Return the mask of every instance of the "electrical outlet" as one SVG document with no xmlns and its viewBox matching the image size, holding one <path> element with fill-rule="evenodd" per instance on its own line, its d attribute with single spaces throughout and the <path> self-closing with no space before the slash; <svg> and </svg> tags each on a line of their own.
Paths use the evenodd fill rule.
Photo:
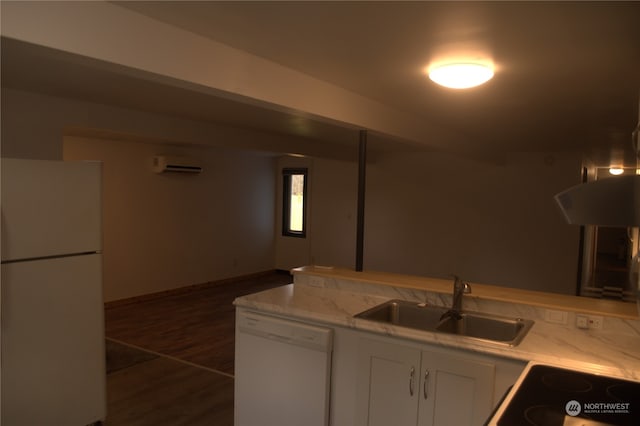
<svg viewBox="0 0 640 426">
<path fill-rule="evenodd" d="M 589 321 L 589 328 L 592 329 L 601 330 L 603 327 L 603 318 L 604 317 L 600 316 L 589 315 L 588 319 Z"/>
<path fill-rule="evenodd" d="M 324 287 L 325 285 L 325 281 L 323 278 L 315 276 L 309 276 L 308 285 L 314 287 Z"/>
<path fill-rule="evenodd" d="M 576 327 L 582 329 L 587 329 L 589 328 L 589 324 L 588 317 L 587 315 L 577 314 L 576 317 Z"/>
<path fill-rule="evenodd" d="M 576 314 L 576 327 L 582 329 L 586 329 L 601 330 L 603 327 L 603 317 L 601 316 L 582 314 Z"/>
</svg>

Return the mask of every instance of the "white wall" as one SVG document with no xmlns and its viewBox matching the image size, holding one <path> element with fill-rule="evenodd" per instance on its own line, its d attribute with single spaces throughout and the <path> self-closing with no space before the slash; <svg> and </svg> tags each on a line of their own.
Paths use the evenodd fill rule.
<svg viewBox="0 0 640 426">
<path fill-rule="evenodd" d="M 354 268 L 355 256 L 357 176 L 357 164 L 353 162 L 317 158 L 284 156 L 278 159 L 276 221 L 276 268 L 287 270 L 292 268 L 311 264 L 336 266 Z M 282 176 L 281 172 L 283 168 L 308 168 L 307 238 L 282 236 Z"/>
<path fill-rule="evenodd" d="M 357 198 L 358 170 L 357 163 L 352 162 L 316 159 L 313 168 L 313 181 L 310 218 L 311 234 L 311 262 L 318 265 L 332 265 L 355 269 L 357 205 Z"/>
<path fill-rule="evenodd" d="M 565 224 L 552 200 L 552 195 L 580 181 L 580 161 L 578 155 L 513 154 L 502 166 L 439 153 L 378 154 L 367 169 L 364 269 L 439 277 L 456 272 L 471 281 L 573 294 L 577 271 L 578 229 Z M 240 259 L 237 267 L 232 266 L 237 253 L 215 251 L 202 262 L 217 267 L 215 274 L 203 280 L 203 270 L 195 269 L 192 276 L 178 277 L 175 272 L 173 282 L 159 280 L 157 288 L 127 284 L 131 291 L 107 290 L 108 300 L 255 271 L 250 265 L 260 269 L 287 268 L 314 263 L 352 268 L 355 262 L 357 163 L 315 158 L 284 157 L 268 172 L 260 166 L 261 175 L 253 178 L 275 186 L 269 200 L 265 192 L 264 201 L 277 211 L 270 222 L 274 246 L 249 239 L 246 242 L 227 232 L 218 215 L 216 238 L 232 250 L 241 240 L 248 247 L 246 259 Z M 205 145 L 224 142 L 230 147 L 249 148 L 277 145 L 282 142 L 277 136 L 112 107 L 2 89 L 2 156 L 61 159 L 63 136 L 70 126 L 107 129 L 117 133 L 145 136 L 141 140 L 165 140 L 188 142 L 189 148 L 212 154 L 211 162 L 230 154 L 234 159 L 218 167 L 220 182 L 233 177 L 224 171 L 227 163 L 257 161 L 248 151 L 225 151 L 223 148 L 204 148 Z M 280 208 L 281 174 L 275 168 L 309 166 L 309 237 L 305 240 L 281 237 Z M 124 150 L 129 155 L 144 155 L 137 151 L 148 144 L 128 142 Z M 232 220 L 236 215 L 237 203 L 225 211 Z M 130 173 L 141 173 L 143 168 L 129 164 Z M 264 268 L 262 255 L 271 256 L 272 263 Z M 252 250 L 259 243 L 269 254 Z M 157 253 L 168 260 L 168 253 Z M 260 230 L 264 224 L 256 218 Z M 174 187 L 177 197 L 183 195 Z"/>
<path fill-rule="evenodd" d="M 2 88 L 2 157 L 62 160 L 65 146 L 65 159 L 105 159 L 105 212 L 104 217 L 105 297 L 107 301 L 230 277 L 274 269 L 275 158 L 250 150 L 264 146 L 277 148 L 288 141 L 279 136 L 114 107 Z M 208 166 L 206 172 L 200 176 L 158 176 L 150 172 L 148 161 L 158 152 L 183 153 L 201 157 Z M 126 141 L 81 138 L 64 135 L 82 131 L 126 135 Z"/>
<path fill-rule="evenodd" d="M 62 145 L 65 125 L 86 121 L 86 109 L 82 107 L 80 103 L 70 102 L 62 99 L 25 92 L 2 88 L 1 92 L 1 149 L 2 157 L 57 160 L 62 160 Z"/>
<path fill-rule="evenodd" d="M 364 251 L 364 269 L 425 276 L 444 277 L 454 272 L 467 280 L 505 286 L 571 294 L 575 293 L 578 249 L 578 228 L 567 225 L 553 200 L 553 194 L 579 182 L 581 163 L 578 154 L 512 154 L 502 165 L 485 163 L 441 153 L 390 153 L 375 160 L 367 169 Z M 355 209 L 357 164 L 314 159 L 312 181 L 323 188 L 312 191 L 310 258 L 318 264 L 330 264 L 353 267 L 355 248 Z"/>
<path fill-rule="evenodd" d="M 104 262 L 104 278 L 105 300 L 113 300 L 272 269 L 274 261 L 274 202 L 275 198 L 274 159 L 267 156 L 209 147 L 192 147 L 72 137 L 65 137 L 64 160 L 103 160 Z M 181 155 L 200 158 L 205 171 L 198 175 L 173 173 L 157 174 L 151 170 L 151 157 L 158 154 Z"/>
</svg>

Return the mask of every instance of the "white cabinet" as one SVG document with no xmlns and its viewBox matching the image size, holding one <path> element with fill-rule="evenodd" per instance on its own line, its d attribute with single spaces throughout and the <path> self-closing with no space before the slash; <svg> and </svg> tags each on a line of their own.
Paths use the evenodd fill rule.
<svg viewBox="0 0 640 426">
<path fill-rule="evenodd" d="M 308 415 L 311 411 L 300 403 L 302 398 L 329 408 L 329 425 L 388 426 L 450 426 L 481 425 L 490 415 L 493 409 L 508 388 L 515 383 L 525 366 L 526 362 L 486 354 L 382 335 L 344 327 L 333 327 L 332 352 L 322 366 L 301 366 L 295 374 L 290 369 L 300 365 L 299 359 L 294 362 L 292 348 L 287 349 L 286 356 L 271 353 L 238 335 L 236 339 L 236 391 L 245 387 L 247 377 L 253 385 L 257 376 L 249 371 L 267 372 L 271 378 L 256 387 L 248 387 L 255 393 L 250 399 L 236 392 L 236 421 L 243 425 L 241 412 L 258 414 L 257 406 L 273 410 L 276 406 L 278 414 L 292 421 L 287 423 L 281 419 L 273 424 L 313 424 L 309 419 L 297 420 L 286 410 L 294 409 Z M 282 380 L 293 374 L 300 386 L 289 387 L 293 391 L 286 395 L 272 391 L 283 388 Z M 246 424 L 265 424 L 266 415 L 261 414 Z M 300 389 L 322 393 L 314 398 L 304 398 Z M 308 377 L 311 373 L 323 379 L 312 386 Z M 325 424 L 326 415 L 310 415 Z M 251 369 L 245 362 L 251 358 Z M 237 320 L 236 327 L 242 322 Z"/>
<path fill-rule="evenodd" d="M 421 375 L 423 382 L 421 386 L 423 390 L 419 406 L 418 425 L 482 425 L 491 413 L 493 405 L 495 370 L 495 365 L 491 363 L 474 359 L 468 356 L 454 356 L 443 353 L 435 353 L 423 351 L 421 359 Z"/>
<path fill-rule="evenodd" d="M 405 345 L 382 339 L 372 339 L 364 337 L 359 340 L 356 415 L 357 424 L 363 426 L 389 425 L 400 426 L 449 426 L 482 425 L 490 415 L 494 405 L 502 395 L 494 395 L 502 390 L 502 382 L 515 381 L 521 368 L 520 362 L 513 368 L 510 361 L 504 361 L 509 377 L 498 380 L 496 373 L 498 360 L 482 355 L 476 355 L 469 352 L 438 347 Z M 501 383 L 497 389 L 496 382 Z"/>
<path fill-rule="evenodd" d="M 415 426 L 418 412 L 419 392 L 420 351 L 411 348 L 365 339 L 361 339 L 358 357 L 359 361 L 357 404 L 358 424 L 370 426 L 383 426 L 394 425 L 401 426 L 410 425 Z"/>
</svg>

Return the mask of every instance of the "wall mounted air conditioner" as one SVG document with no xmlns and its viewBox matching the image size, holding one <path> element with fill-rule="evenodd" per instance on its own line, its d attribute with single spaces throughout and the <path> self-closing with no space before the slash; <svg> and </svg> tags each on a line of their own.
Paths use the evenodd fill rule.
<svg viewBox="0 0 640 426">
<path fill-rule="evenodd" d="M 192 173 L 201 173 L 203 169 L 200 162 L 195 159 L 186 157 L 168 156 L 153 156 L 153 170 L 157 173 L 173 172 Z"/>
</svg>

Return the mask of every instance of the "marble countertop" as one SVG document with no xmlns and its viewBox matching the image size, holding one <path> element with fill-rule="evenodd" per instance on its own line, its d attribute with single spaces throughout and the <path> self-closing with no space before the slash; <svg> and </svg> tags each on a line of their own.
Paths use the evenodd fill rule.
<svg viewBox="0 0 640 426">
<path fill-rule="evenodd" d="M 620 318 L 640 320 L 636 305 L 613 300 L 599 299 L 513 288 L 480 283 L 470 282 L 473 289 L 473 294 L 487 300 L 515 303 L 525 300 L 531 305 L 546 308 L 610 316 Z M 444 293 L 451 293 L 451 279 L 442 279 L 375 271 L 367 271 L 359 272 L 343 268 L 315 266 L 304 266 L 291 270 L 295 277 L 311 275 L 329 279 L 349 280 L 399 288 L 430 291 Z"/>
<path fill-rule="evenodd" d="M 640 381 L 640 321 L 635 320 L 617 319 L 615 323 L 606 323 L 605 330 L 582 330 L 571 326 L 548 323 L 534 310 L 521 309 L 520 317 L 534 319 L 535 323 L 523 340 L 517 347 L 509 347 L 447 334 L 416 330 L 355 318 L 354 315 L 393 298 L 407 299 L 407 293 L 399 293 L 400 298 L 386 292 L 355 290 L 298 284 L 296 283 L 241 297 L 234 302 L 237 307 L 333 326 L 350 328 L 415 341 L 461 349 L 524 361 L 530 361 L 586 370 L 606 375 Z M 480 302 L 475 308 L 482 307 Z"/>
</svg>

